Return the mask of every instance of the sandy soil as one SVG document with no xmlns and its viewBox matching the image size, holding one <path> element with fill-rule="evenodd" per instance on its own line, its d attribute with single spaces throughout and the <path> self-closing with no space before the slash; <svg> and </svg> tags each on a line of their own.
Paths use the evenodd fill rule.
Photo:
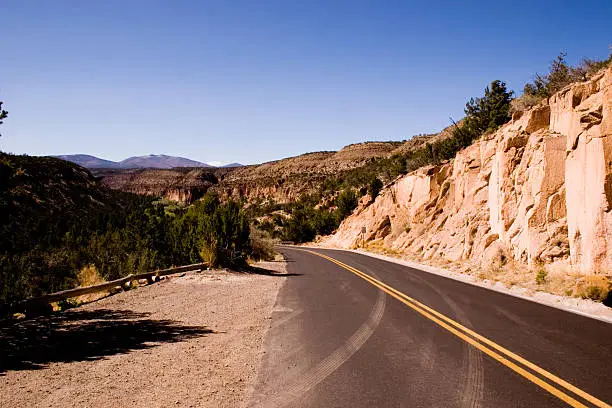
<svg viewBox="0 0 612 408">
<path fill-rule="evenodd" d="M 224 271 L 208 271 L 171 277 L 158 283 L 115 295 L 53 316 L 28 320 L 0 328 L 0 391 L 2 407 L 166 407 L 170 406 L 199 407 L 236 407 L 245 405 L 256 377 L 263 350 L 262 343 L 270 324 L 270 316 L 279 289 L 286 278 L 272 275 L 231 273 Z M 285 273 L 284 262 L 269 262 L 258 265 L 277 274 Z"/>
</svg>

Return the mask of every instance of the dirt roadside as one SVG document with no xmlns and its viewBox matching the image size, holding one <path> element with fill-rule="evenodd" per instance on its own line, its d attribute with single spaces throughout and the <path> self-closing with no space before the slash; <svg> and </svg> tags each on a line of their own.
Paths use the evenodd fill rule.
<svg viewBox="0 0 612 408">
<path fill-rule="evenodd" d="M 170 277 L 162 282 L 125 292 L 49 317 L 28 320 L 6 327 L 0 327 L 0 393 L 3 407 L 181 407 L 234 407 L 245 406 L 255 380 L 263 351 L 263 339 L 270 325 L 270 316 L 279 290 L 286 278 L 284 262 L 264 262 L 257 266 L 277 275 L 232 273 L 221 271 L 209 271 Z"/>
</svg>

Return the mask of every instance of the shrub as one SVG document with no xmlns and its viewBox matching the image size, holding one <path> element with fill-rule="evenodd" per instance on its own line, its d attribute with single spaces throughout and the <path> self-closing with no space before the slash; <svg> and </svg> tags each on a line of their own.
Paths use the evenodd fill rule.
<svg viewBox="0 0 612 408">
<path fill-rule="evenodd" d="M 7 118 L 8 117 L 8 113 L 6 110 L 2 109 L 3 102 L 1 100 L 0 102 L 0 125 L 4 124 L 3 123 L 3 120 Z"/>
<path fill-rule="evenodd" d="M 543 99 L 535 95 L 524 94 L 520 97 L 516 98 L 512 100 L 509 113 L 512 114 L 518 111 L 524 111 L 529 109 L 538 104 Z"/>
<path fill-rule="evenodd" d="M 104 279 L 100 275 L 95 265 L 90 264 L 81 268 L 76 277 L 79 285 L 82 287 L 89 286 L 104 282 Z"/>
<path fill-rule="evenodd" d="M 283 239 L 289 241 L 300 243 L 312 241 L 316 235 L 316 231 L 310 221 L 313 209 L 308 207 L 295 208 L 292 213 L 291 218 L 287 220 L 283 233 Z"/>
<path fill-rule="evenodd" d="M 493 131 L 510 120 L 510 102 L 512 98 L 513 92 L 508 90 L 505 83 L 496 79 L 490 86 L 486 87 L 484 96 L 480 98 L 472 98 L 466 103 L 465 116 L 462 126 L 455 126 L 452 133 L 454 141 L 450 142 L 460 149 L 469 145 L 478 137 L 485 133 Z"/>
<path fill-rule="evenodd" d="M 274 248 L 275 242 L 270 236 L 267 232 L 251 227 L 250 234 L 250 246 L 251 248 L 250 257 L 255 260 L 268 260 L 266 261 L 274 260 L 277 254 Z"/>
<path fill-rule="evenodd" d="M 582 281 L 577 284 L 576 295 L 584 299 L 590 299 L 596 301 L 603 301 L 607 299 L 611 289 L 611 283 L 607 277 L 599 275 L 593 275 L 587 276 Z"/>
<path fill-rule="evenodd" d="M 336 213 L 338 220 L 342 220 L 352 213 L 355 208 L 357 207 L 358 201 L 357 197 L 355 193 L 352 189 L 344 189 L 338 196 L 335 200 L 335 204 L 337 208 Z"/>
<path fill-rule="evenodd" d="M 198 246 L 198 252 L 201 260 L 207 264 L 212 267 L 219 265 L 221 256 L 219 248 L 216 241 L 212 240 L 201 240 Z"/>
<path fill-rule="evenodd" d="M 524 88 L 524 94 L 541 98 L 547 98 L 567 86 L 574 82 L 587 80 L 592 75 L 598 71 L 610 65 L 612 61 L 612 51 L 609 57 L 605 60 L 583 59 L 579 65 L 575 67 L 570 66 L 565 60 L 566 52 L 561 52 L 551 63 L 549 73 L 542 75 L 536 74 L 533 82 L 526 84 Z"/>
<path fill-rule="evenodd" d="M 368 192 L 372 198 L 374 200 L 378 195 L 383 186 L 383 184 L 381 180 L 377 177 L 376 176 L 372 176 L 372 178 L 369 184 L 368 188 Z"/>
<path fill-rule="evenodd" d="M 548 273 L 545 269 L 541 269 L 537 272 L 535 280 L 537 284 L 540 285 L 546 283 L 547 279 Z"/>
<path fill-rule="evenodd" d="M 197 239 L 197 251 L 202 259 L 212 267 L 222 265 L 239 265 L 244 263 L 249 247 L 249 241 L 250 229 L 247 219 L 238 203 L 231 201 L 221 204 L 216 196 L 207 194 L 202 201 L 188 211 L 192 223 L 195 222 L 194 228 Z"/>
</svg>

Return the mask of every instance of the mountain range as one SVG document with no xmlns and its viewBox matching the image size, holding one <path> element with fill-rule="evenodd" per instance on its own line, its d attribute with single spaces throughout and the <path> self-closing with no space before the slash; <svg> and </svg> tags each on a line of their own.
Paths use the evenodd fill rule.
<svg viewBox="0 0 612 408">
<path fill-rule="evenodd" d="M 239 167 L 243 165 L 237 163 L 232 163 L 221 166 L 214 166 L 206 163 L 200 162 L 186 158 L 166 155 L 151 155 L 130 157 L 124 160 L 118 162 L 102 159 L 91 155 L 81 154 L 65 155 L 52 156 L 57 158 L 72 162 L 89 169 L 102 169 L 100 168 L 115 169 L 148 168 L 154 168 L 163 169 L 179 167 Z"/>
</svg>

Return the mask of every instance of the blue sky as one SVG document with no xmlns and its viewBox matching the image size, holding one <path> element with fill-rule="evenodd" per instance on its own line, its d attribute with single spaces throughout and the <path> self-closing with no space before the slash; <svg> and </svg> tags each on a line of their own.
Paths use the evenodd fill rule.
<svg viewBox="0 0 612 408">
<path fill-rule="evenodd" d="M 612 40 L 612 1 L 596 1 L 346 1 L 203 1 L 1 0 L 0 5 L 0 97 L 10 114 L 1 130 L 0 150 L 35 155 L 86 153 L 113 160 L 149 153 L 179 155 L 202 161 L 256 163 L 318 150 L 335 150 L 347 144 L 371 140 L 404 140 L 415 134 L 437 131 L 449 124 L 449 116 L 460 118 L 467 98 L 480 95 L 485 85 L 499 78 L 518 91 L 537 72 L 545 72 L 550 61 L 562 50 L 568 51 L 568 61 L 574 63 L 582 57 L 606 57 Z"/>
</svg>

